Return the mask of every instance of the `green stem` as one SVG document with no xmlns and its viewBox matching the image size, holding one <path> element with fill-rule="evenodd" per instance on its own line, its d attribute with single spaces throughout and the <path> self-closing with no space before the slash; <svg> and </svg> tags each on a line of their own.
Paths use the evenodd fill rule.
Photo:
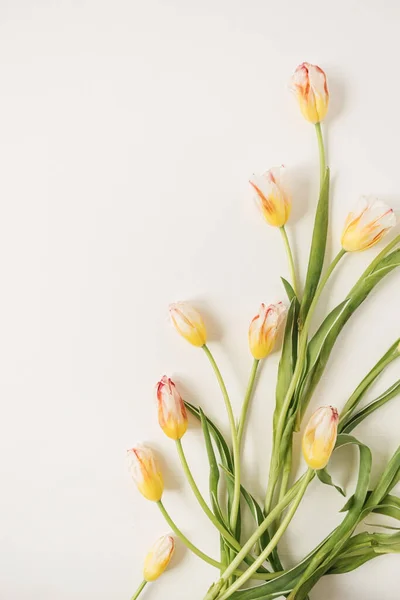
<svg viewBox="0 0 400 600">
<path fill-rule="evenodd" d="M 221 564 L 220 573 L 221 575 L 224 571 L 226 567 L 228 555 L 229 551 L 225 544 L 224 539 L 221 535 L 220 537 L 220 558 Z"/>
<path fill-rule="evenodd" d="M 203 497 L 194 479 L 191 471 L 186 459 L 181 440 L 179 438 L 176 442 L 176 446 L 183 469 L 192 490 L 197 500 L 204 512 L 216 528 L 221 534 L 236 550 L 240 551 L 241 547 L 237 540 L 233 536 L 218 520 L 210 509 Z"/>
<path fill-rule="evenodd" d="M 207 356 L 213 369 L 219 384 L 224 400 L 230 426 L 232 441 L 234 465 L 234 494 L 232 504 L 230 519 L 230 527 L 233 532 L 236 530 L 236 527 L 239 510 L 240 500 L 240 452 L 234 415 L 228 393 L 223 379 L 219 369 L 213 356 L 207 345 L 203 345 L 203 349 Z"/>
<path fill-rule="evenodd" d="M 282 236 L 285 248 L 287 255 L 289 266 L 291 280 L 293 289 L 298 298 L 297 280 L 295 266 L 294 262 L 293 255 L 290 244 L 285 227 L 283 225 L 280 229 Z"/>
<path fill-rule="evenodd" d="M 134 594 L 131 599 L 132 600 L 136 600 L 139 596 L 145 587 L 147 583 L 147 581 L 145 580 L 143 580 Z"/>
<path fill-rule="evenodd" d="M 321 123 L 316 123 L 315 126 L 317 137 L 319 154 L 320 166 L 320 186 L 322 189 L 323 182 L 325 177 L 326 165 L 326 161 L 324 144 L 321 126 Z"/>
<path fill-rule="evenodd" d="M 307 476 L 306 472 L 290 489 L 280 503 L 276 505 L 257 528 L 244 545 L 224 574 L 224 579 L 228 578 L 233 571 L 242 563 L 246 556 L 253 548 L 261 536 L 279 516 L 284 509 L 289 505 L 296 496 L 299 490 L 302 486 Z"/>
<path fill-rule="evenodd" d="M 306 474 L 290 507 L 277 531 L 264 550 L 250 567 L 239 577 L 235 583 L 226 590 L 222 595 L 218 597 L 218 600 L 226 600 L 249 579 L 250 579 L 253 573 L 260 567 L 277 545 L 279 541 L 289 525 L 301 501 L 310 482 L 314 476 L 314 471 L 309 469 Z M 230 566 L 222 577 L 226 579 L 229 574 Z"/>
<path fill-rule="evenodd" d="M 205 562 L 218 569 L 222 570 L 223 564 L 215 560 L 203 552 L 193 544 L 190 541 L 182 532 L 175 523 L 167 511 L 161 499 L 157 504 L 162 514 L 170 528 L 188 549 Z M 273 579 L 279 575 L 279 573 L 254 573 L 252 578 L 254 579 L 266 581 L 267 580 Z M 243 571 L 239 570 L 235 570 L 234 574 L 238 576 L 242 576 Z"/>
<path fill-rule="evenodd" d="M 280 484 L 278 500 L 278 505 L 285 496 L 287 492 L 289 480 L 292 464 L 292 443 L 290 443 L 285 459 L 283 468 L 282 477 Z M 279 517 L 274 525 L 271 529 L 271 532 L 274 533 L 274 527 L 276 531 L 282 519 Z M 270 499 L 267 500 L 270 502 Z"/>
<path fill-rule="evenodd" d="M 283 498 L 287 491 L 289 479 L 291 471 L 292 463 L 292 444 L 290 444 L 285 460 L 279 494 L 278 501 L 279 503 Z"/>
<path fill-rule="evenodd" d="M 330 265 L 322 278 L 317 288 L 302 329 L 300 335 L 299 341 L 298 356 L 295 369 L 281 408 L 276 428 L 276 433 L 274 439 L 274 446 L 271 461 L 269 481 L 265 505 L 265 509 L 267 514 L 271 508 L 274 490 L 279 472 L 279 458 L 280 444 L 286 422 L 287 413 L 289 409 L 291 401 L 302 373 L 307 350 L 308 334 L 313 314 L 322 292 L 327 282 L 338 263 L 345 254 L 345 250 L 341 249 Z"/>
<path fill-rule="evenodd" d="M 196 555 L 204 561 L 220 570 L 221 564 L 204 553 L 188 540 L 180 530 L 172 519 L 167 511 L 164 506 L 161 499 L 157 504 L 162 514 L 170 527 L 181 541 Z"/>
<path fill-rule="evenodd" d="M 237 435 L 239 448 L 241 444 L 242 439 L 249 405 L 252 395 L 256 377 L 258 367 L 260 362 L 258 359 L 254 359 L 250 375 L 246 392 L 242 408 L 239 424 Z"/>
</svg>

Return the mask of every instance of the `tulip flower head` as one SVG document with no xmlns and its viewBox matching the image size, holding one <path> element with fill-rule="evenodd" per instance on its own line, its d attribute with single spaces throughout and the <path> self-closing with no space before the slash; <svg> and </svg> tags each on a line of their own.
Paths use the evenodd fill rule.
<svg viewBox="0 0 400 600">
<path fill-rule="evenodd" d="M 267 306 L 262 303 L 258 313 L 251 322 L 249 330 L 249 345 L 252 355 L 257 359 L 263 359 L 271 352 L 274 347 L 279 327 L 283 321 L 286 314 L 286 307 L 281 302 Z"/>
<path fill-rule="evenodd" d="M 302 448 L 304 457 L 306 462 L 310 468 L 317 470 L 323 469 L 327 464 L 333 451 L 336 442 L 339 417 L 337 410 L 333 407 L 329 406 L 322 406 L 311 417 L 305 430 L 302 442 Z"/>
<path fill-rule="evenodd" d="M 250 181 L 251 185 L 256 192 L 256 197 L 266 221 L 271 225 L 276 227 L 280 227 L 284 226 L 290 216 L 291 208 L 291 198 L 286 185 L 286 171 L 283 165 L 280 167 L 273 168 L 261 175 L 254 175 Z"/>
<path fill-rule="evenodd" d="M 362 197 L 357 204 L 355 208 L 347 217 L 342 235 L 341 242 L 343 249 L 349 252 L 365 250 L 376 244 L 390 229 L 396 225 L 396 217 L 393 210 L 382 201 L 371 197 Z"/>
<path fill-rule="evenodd" d="M 172 439 L 177 440 L 181 438 L 186 432 L 188 424 L 187 412 L 183 401 L 173 381 L 164 375 L 157 385 L 158 420 L 161 427 L 166 435 Z"/>
<path fill-rule="evenodd" d="M 150 582 L 155 580 L 164 572 L 170 561 L 174 551 L 175 545 L 174 539 L 170 535 L 165 535 L 158 539 L 146 556 L 144 564 L 143 575 L 145 581 Z"/>
<path fill-rule="evenodd" d="M 205 345 L 207 338 L 206 329 L 202 318 L 198 311 L 189 304 L 185 302 L 179 302 L 170 305 L 169 310 L 171 321 L 178 333 L 194 346 L 201 347 Z"/>
<path fill-rule="evenodd" d="M 310 122 L 315 124 L 321 122 L 327 114 L 329 102 L 329 96 L 326 75 L 320 67 L 305 62 L 298 66 L 292 78 L 292 88 L 296 95 L 303 116 Z"/>
<path fill-rule="evenodd" d="M 151 501 L 157 502 L 161 499 L 163 492 L 163 481 L 161 473 L 157 465 L 154 454 L 151 449 L 144 445 L 138 443 L 134 448 L 128 450 L 128 459 L 130 472 L 135 483 L 138 489 L 145 498 Z"/>
</svg>

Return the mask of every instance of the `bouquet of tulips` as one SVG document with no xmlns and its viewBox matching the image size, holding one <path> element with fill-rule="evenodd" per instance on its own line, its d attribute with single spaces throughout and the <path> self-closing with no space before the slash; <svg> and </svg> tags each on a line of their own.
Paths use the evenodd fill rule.
<svg viewBox="0 0 400 600">
<path fill-rule="evenodd" d="M 329 95 L 326 75 L 321 68 L 304 62 L 296 70 L 292 79 L 292 86 L 304 117 L 315 126 L 320 158 L 320 189 L 304 286 L 299 285 L 289 241 L 285 227 L 291 212 L 291 197 L 285 184 L 285 168 L 274 168 L 250 181 L 266 221 L 280 230 L 288 258 L 291 281 L 282 280 L 288 302 L 262 306 L 249 326 L 249 347 L 254 359 L 240 415 L 235 416 L 224 380 L 208 345 L 205 322 L 195 308 L 186 303 L 171 304 L 170 315 L 174 328 L 189 343 L 203 350 L 215 374 L 225 405 L 231 434 L 227 438 L 203 409 L 183 401 L 173 381 L 165 376 L 157 384 L 158 418 L 163 432 L 175 442 L 183 470 L 197 501 L 217 531 L 220 538 L 220 558 L 210 557 L 191 542 L 179 528 L 163 504 L 163 480 L 152 449 L 140 444 L 128 452 L 131 473 L 139 490 L 145 498 L 156 503 L 176 538 L 201 559 L 217 569 L 216 582 L 195 597 L 207 600 L 269 600 L 283 596 L 291 600 L 304 600 L 322 576 L 348 572 L 382 554 L 400 552 L 400 529 L 389 525 L 385 533 L 355 532 L 356 528 L 373 512 L 400 520 L 400 498 L 391 492 L 400 480 L 400 446 L 371 490 L 370 482 L 371 450 L 352 434 L 359 424 L 400 392 L 400 379 L 368 405 L 361 406 L 366 391 L 387 366 L 400 356 L 400 339 L 396 340 L 356 388 L 340 412 L 333 406 L 320 406 L 303 427 L 303 418 L 313 393 L 323 373 L 336 340 L 348 320 L 376 286 L 400 264 L 400 234 L 381 249 L 341 303 L 326 316 L 313 336 L 308 335 L 321 293 L 330 276 L 341 260 L 377 244 L 397 222 L 393 210 L 377 199 L 363 197 L 346 219 L 341 239 L 341 249 L 329 266 L 324 266 L 328 228 L 330 174 L 326 162 L 321 123 L 328 112 Z M 279 544 L 310 484 L 328 484 L 343 493 L 333 482 L 328 469 L 329 460 L 335 450 L 349 444 L 356 446 L 359 454 L 358 475 L 354 492 L 343 508 L 343 520 L 327 537 L 298 564 L 291 568 L 282 564 L 279 554 Z M 241 484 L 241 451 L 247 414 L 259 365 L 273 350 L 279 328 L 285 323 L 277 380 L 269 475 L 265 499 L 256 498 Z M 208 502 L 201 494 L 188 464 L 181 440 L 187 429 L 188 411 L 198 420 L 202 430 L 210 469 Z M 136 599 L 147 583 L 158 578 L 168 564 L 174 548 L 174 538 L 166 536 L 158 541 L 145 560 L 144 579 L 132 599 Z M 293 437 L 302 430 L 302 451 L 308 468 L 296 481 L 292 475 Z M 254 520 L 253 533 L 246 540 L 241 531 L 241 512 L 248 509 Z"/>
</svg>

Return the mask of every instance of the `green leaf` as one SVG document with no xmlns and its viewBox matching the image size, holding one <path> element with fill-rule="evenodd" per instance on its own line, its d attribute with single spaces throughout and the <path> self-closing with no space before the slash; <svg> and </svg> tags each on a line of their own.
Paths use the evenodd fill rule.
<svg viewBox="0 0 400 600">
<path fill-rule="evenodd" d="M 311 303 L 318 285 L 322 271 L 324 262 L 326 247 L 329 217 L 329 203 L 330 171 L 327 167 L 321 189 L 315 217 L 314 226 L 306 279 L 303 298 L 301 305 L 299 318 L 300 323 L 304 323 L 306 317 Z"/>
<path fill-rule="evenodd" d="M 213 438 L 220 456 L 222 465 L 231 472 L 233 472 L 233 459 L 228 445 L 223 435 L 216 425 L 212 422 L 210 418 L 204 415 L 206 421 L 211 435 Z M 228 505 L 227 509 L 229 514 L 231 507 L 234 490 L 234 486 L 232 481 L 227 481 Z M 185 401 L 185 405 L 189 412 L 199 420 L 201 420 L 200 411 L 202 410 Z M 240 540 L 241 523 L 241 516 L 239 511 L 236 530 L 234 533 L 236 539 Z"/>
<path fill-rule="evenodd" d="M 400 480 L 400 445 L 386 467 L 374 490 L 369 497 L 366 504 L 366 507 L 375 506 L 379 505 L 383 500 L 390 493 L 393 488 Z"/>
<path fill-rule="evenodd" d="M 232 456 L 227 443 L 224 437 L 220 431 L 214 423 L 206 415 L 206 419 L 212 436 L 216 444 L 221 460 L 222 464 L 227 467 L 231 471 L 233 471 L 233 461 Z M 198 408 L 186 401 L 185 400 L 185 405 L 189 412 L 194 416 L 200 421 L 200 411 Z"/>
<path fill-rule="evenodd" d="M 285 328 L 284 338 L 281 356 L 279 364 L 276 391 L 276 405 L 274 415 L 274 421 L 275 425 L 279 416 L 281 408 L 292 378 L 297 358 L 297 349 L 298 327 L 297 323 L 298 317 L 299 304 L 295 296 L 291 301 L 288 313 Z"/>
<path fill-rule="evenodd" d="M 334 309 L 330 313 L 322 324 L 310 343 L 308 343 L 306 364 L 301 378 L 295 393 L 295 403 L 298 405 L 302 399 L 307 397 L 308 388 L 310 387 L 311 376 L 317 368 L 319 359 L 326 342 L 333 331 L 349 300 L 347 298 Z M 301 413 L 299 418 L 300 423 L 307 407 L 308 401 L 301 408 Z M 313 389 L 309 392 L 310 398 L 312 393 Z"/>
<path fill-rule="evenodd" d="M 389 388 L 376 399 L 368 404 L 362 409 L 353 415 L 347 420 L 345 420 L 343 424 L 339 429 L 345 433 L 349 433 L 366 418 L 382 406 L 398 395 L 400 392 L 400 379 Z"/>
<path fill-rule="evenodd" d="M 374 559 L 378 556 L 372 548 L 366 548 L 363 553 L 355 557 L 343 557 L 339 556 L 335 563 L 333 565 L 327 572 L 327 574 L 342 574 L 350 572 L 358 568 L 370 560 Z"/>
<path fill-rule="evenodd" d="M 256 524 L 258 527 L 265 519 L 265 514 L 256 500 L 246 489 L 242 484 L 241 486 L 241 493 L 246 502 Z M 275 572 L 284 570 L 278 556 L 272 553 L 269 558 L 269 561 Z M 261 551 L 269 544 L 270 538 L 267 530 L 259 537 L 259 545 Z M 234 480 L 234 474 L 221 465 L 223 471 L 227 478 L 233 482 Z"/>
<path fill-rule="evenodd" d="M 383 524 L 375 523 L 365 523 L 365 525 L 374 527 L 379 528 L 388 529 L 386 530 L 400 531 L 400 528 Z"/>
<path fill-rule="evenodd" d="M 400 520 L 400 498 L 390 494 L 384 497 L 379 505 L 373 508 L 372 512 L 381 514 L 395 519 Z"/>
<path fill-rule="evenodd" d="M 343 430 L 346 424 L 351 418 L 352 413 L 362 399 L 365 393 L 376 380 L 386 367 L 394 360 L 400 357 L 400 353 L 398 349 L 400 342 L 400 338 L 398 338 L 370 371 L 357 387 L 350 397 L 343 408 L 340 421 L 339 430 Z"/>
<path fill-rule="evenodd" d="M 215 516 L 221 515 L 221 511 L 218 500 L 218 487 L 220 475 L 218 464 L 215 455 L 210 433 L 208 422 L 201 408 L 199 406 L 199 412 L 205 443 L 209 464 L 209 488 L 211 500 L 213 506 L 214 512 L 219 514 Z M 222 520 L 224 527 L 226 524 L 225 519 Z"/>
<path fill-rule="evenodd" d="M 296 298 L 296 295 L 294 291 L 292 286 L 285 278 L 281 277 L 281 280 L 283 284 L 287 295 L 290 303 L 293 299 Z"/>
<path fill-rule="evenodd" d="M 339 574 L 348 572 L 357 568 L 368 561 L 375 558 L 380 555 L 399 551 L 400 534 L 383 534 L 364 532 L 352 537 L 345 545 L 341 553 L 337 558 L 333 566 L 329 569 L 328 574 Z"/>
<path fill-rule="evenodd" d="M 285 571 L 282 575 L 255 588 L 247 589 L 236 592 L 231 596 L 232 600 L 269 600 L 290 593 L 301 577 L 309 578 L 316 574 L 318 580 L 333 564 L 336 554 L 340 552 L 342 547 L 347 541 L 357 525 L 359 514 L 362 509 L 367 493 L 372 460 L 369 448 L 359 442 L 354 437 L 342 434 L 338 436 L 336 449 L 349 444 L 355 444 L 359 447 L 360 459 L 359 472 L 353 506 L 340 525 L 322 541 L 320 545 L 292 569 Z M 296 600 L 305 598 L 308 592 L 302 587 L 300 596 L 296 596 Z M 326 565 L 323 560 L 332 557 Z"/>
<path fill-rule="evenodd" d="M 301 394 L 299 399 L 301 414 L 303 415 L 309 403 L 311 396 L 323 373 L 336 340 L 347 321 L 379 282 L 388 274 L 400 265 L 400 249 L 392 252 L 378 263 L 373 271 L 366 276 L 363 275 L 352 289 L 346 299 L 328 315 L 308 345 L 308 365 L 307 372 L 301 384 Z"/>
<path fill-rule="evenodd" d="M 341 487 L 334 484 L 331 477 L 326 468 L 325 469 L 321 469 L 317 471 L 316 472 L 318 479 L 323 483 L 330 486 L 334 487 L 341 495 L 345 497 L 346 495 L 344 491 Z"/>
<path fill-rule="evenodd" d="M 346 434 L 339 434 L 335 448 L 343 447 L 348 444 L 355 444 L 359 447 L 360 459 L 359 474 L 356 488 L 353 498 L 353 503 L 342 523 L 328 539 L 322 547 L 313 558 L 292 592 L 293 596 L 298 600 L 304 600 L 309 592 L 319 580 L 334 563 L 340 551 L 353 532 L 359 521 L 360 512 L 362 511 L 367 495 L 372 462 L 371 452 L 367 446 L 361 443 L 355 438 Z"/>
</svg>

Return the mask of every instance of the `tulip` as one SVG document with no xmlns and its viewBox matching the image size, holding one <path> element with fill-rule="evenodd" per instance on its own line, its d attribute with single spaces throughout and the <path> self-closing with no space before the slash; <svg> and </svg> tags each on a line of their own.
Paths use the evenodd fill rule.
<svg viewBox="0 0 400 600">
<path fill-rule="evenodd" d="M 157 386 L 158 419 L 161 427 L 166 435 L 172 439 L 176 440 L 181 439 L 187 430 L 188 422 L 186 409 L 183 401 L 173 381 L 164 375 Z"/>
<path fill-rule="evenodd" d="M 146 556 L 144 564 L 143 575 L 145 581 L 151 582 L 157 579 L 164 571 L 168 565 L 174 552 L 175 544 L 174 540 L 170 535 L 165 535 L 158 539 Z"/>
<path fill-rule="evenodd" d="M 327 464 L 333 451 L 336 442 L 339 417 L 337 410 L 333 407 L 329 406 L 322 406 L 311 417 L 305 430 L 302 442 L 302 449 L 305 460 L 309 467 L 315 470 L 323 469 Z"/>
<path fill-rule="evenodd" d="M 151 501 L 159 502 L 163 493 L 163 481 L 161 473 L 157 465 L 155 457 L 151 449 L 141 444 L 137 444 L 134 448 L 128 450 L 128 458 L 130 471 L 133 479 L 138 489 L 145 498 Z"/>
<path fill-rule="evenodd" d="M 267 307 L 262 303 L 258 313 L 251 322 L 249 330 L 249 342 L 250 350 L 255 359 L 259 360 L 265 358 L 272 350 L 275 344 L 278 330 L 286 314 L 286 307 L 280 302 L 276 304 L 272 304 Z"/>
<path fill-rule="evenodd" d="M 201 347 L 205 345 L 207 336 L 205 326 L 202 318 L 198 311 L 189 304 L 185 302 L 179 302 L 170 305 L 169 310 L 172 323 L 178 333 L 194 346 Z"/>
<path fill-rule="evenodd" d="M 321 122 L 325 117 L 328 111 L 329 97 L 326 75 L 320 67 L 307 63 L 303 63 L 297 67 L 292 79 L 292 89 L 296 94 L 302 114 L 308 121 L 315 124 Z"/>
<path fill-rule="evenodd" d="M 369 197 L 362 197 L 357 204 L 354 210 L 347 217 L 342 235 L 341 242 L 343 249 L 350 252 L 364 250 L 371 247 L 377 243 L 390 229 L 396 225 L 396 217 L 393 210 L 380 200 Z"/>
<path fill-rule="evenodd" d="M 251 185 L 257 193 L 257 198 L 266 221 L 271 225 L 277 227 L 283 227 L 289 218 L 291 210 L 291 198 L 285 184 L 285 166 L 273 168 L 261 175 L 254 175 L 250 181 Z"/>
</svg>

